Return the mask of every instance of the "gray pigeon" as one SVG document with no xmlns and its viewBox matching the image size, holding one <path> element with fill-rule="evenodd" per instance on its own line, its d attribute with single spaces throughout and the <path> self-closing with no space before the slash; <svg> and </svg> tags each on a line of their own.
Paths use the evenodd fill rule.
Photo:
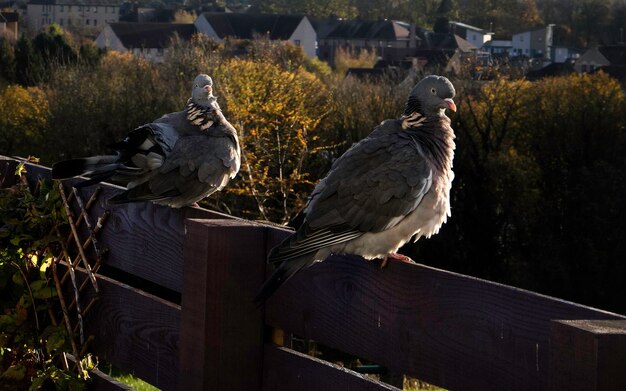
<svg viewBox="0 0 626 391">
<path fill-rule="evenodd" d="M 455 89 L 447 78 L 439 76 L 427 76 L 416 85 L 409 95 L 402 118 L 383 121 L 370 135 L 353 146 L 335 161 L 327 176 L 318 183 L 302 213 L 303 221 L 298 230 L 272 250 L 267 261 L 277 267 L 258 293 L 255 301 L 260 304 L 273 294 L 281 285 L 298 271 L 324 259 L 331 254 L 356 254 L 368 260 L 377 259 L 396 259 L 411 262 L 410 258 L 396 253 L 400 247 L 412 238 L 429 237 L 437 232 L 450 214 L 449 195 L 453 178 L 452 163 L 455 145 L 455 137 L 445 110 L 457 111 L 454 102 Z"/>
<path fill-rule="evenodd" d="M 240 167 L 240 148 L 236 130 L 225 118 L 212 92 L 212 78 L 201 73 L 194 79 L 191 97 L 183 111 L 167 114 L 151 123 L 139 127 L 130 132 L 124 140 L 111 146 L 116 151 L 116 155 L 107 155 L 67 160 L 53 164 L 52 177 L 56 179 L 85 175 L 91 178 L 76 185 L 82 187 L 107 180 L 126 186 L 127 190 L 111 198 L 110 203 L 123 203 L 149 201 L 177 208 L 192 204 L 223 188 L 237 173 Z"/>
</svg>

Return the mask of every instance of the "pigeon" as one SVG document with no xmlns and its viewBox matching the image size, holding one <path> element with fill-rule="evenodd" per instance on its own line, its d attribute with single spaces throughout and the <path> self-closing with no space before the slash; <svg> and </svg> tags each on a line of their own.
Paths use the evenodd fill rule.
<svg viewBox="0 0 626 391">
<path fill-rule="evenodd" d="M 200 74 L 193 80 L 192 95 L 183 111 L 167 114 L 151 123 L 143 125 L 131 131 L 123 141 L 114 144 L 110 147 L 117 152 L 113 155 L 105 155 L 61 161 L 53 165 L 52 176 L 55 180 L 83 175 L 91 178 L 79 183 L 75 187 L 84 187 L 107 180 L 126 186 L 127 190 L 107 200 L 114 204 L 147 201 L 176 208 L 192 205 L 216 191 L 221 190 L 239 172 L 241 152 L 236 130 L 225 118 L 212 92 L 212 80 L 208 75 Z"/>
<path fill-rule="evenodd" d="M 454 86 L 443 76 L 430 75 L 418 82 L 411 91 L 401 118 L 385 120 L 365 138 L 354 145 L 334 162 L 328 174 L 317 184 L 300 216 L 295 219 L 303 221 L 297 230 L 269 252 L 268 262 L 277 268 L 261 288 L 255 299 L 256 304 L 262 304 L 286 281 L 297 272 L 333 254 L 355 254 L 368 260 L 383 259 L 383 265 L 390 259 L 411 262 L 410 258 L 397 253 L 398 249 L 412 238 L 428 237 L 437 233 L 450 214 L 450 190 L 454 175 L 452 168 L 455 145 L 451 121 L 445 114 L 446 109 L 456 111 Z"/>
</svg>

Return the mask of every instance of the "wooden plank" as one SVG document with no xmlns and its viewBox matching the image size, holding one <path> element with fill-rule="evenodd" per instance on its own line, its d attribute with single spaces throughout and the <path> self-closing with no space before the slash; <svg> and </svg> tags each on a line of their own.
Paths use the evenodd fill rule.
<svg viewBox="0 0 626 391">
<path fill-rule="evenodd" d="M 402 390 L 392 386 L 375 380 L 351 370 L 298 352 L 293 350 L 268 344 L 264 349 L 263 390 L 271 391 L 340 390 Z"/>
<path fill-rule="evenodd" d="M 407 374 L 448 389 L 474 390 L 499 389 L 513 390 L 546 389 L 548 385 L 550 319 L 625 319 L 623 316 L 575 304 L 511 287 L 424 266 L 393 262 L 381 271 L 377 262 L 365 262 L 360 257 L 334 256 L 299 273 L 286 283 L 266 304 L 266 322 L 271 325 L 385 366 L 394 372 Z"/>
<path fill-rule="evenodd" d="M 146 202 L 121 205 L 108 204 L 107 200 L 122 190 L 122 187 L 107 183 L 103 183 L 96 186 L 80 189 L 79 193 L 86 202 L 98 186 L 102 187 L 102 192 L 90 212 L 93 223 L 108 209 L 111 213 L 106 224 L 99 234 L 99 242 L 108 249 L 105 265 L 118 269 L 176 292 L 180 293 L 182 288 L 184 222 L 185 218 L 226 219 L 234 217 L 201 208 L 187 208 L 175 209 Z M 50 179 L 50 169 L 39 165 L 27 164 L 28 176 L 33 182 L 37 178 Z M 64 180 L 65 187 L 70 191 L 70 186 L 81 179 Z M 87 237 L 86 229 L 83 225 L 80 231 Z"/>
<path fill-rule="evenodd" d="M 263 324 L 261 311 L 253 303 L 254 292 L 264 279 L 266 246 L 266 226 L 237 220 L 187 220 L 187 236 L 185 242 L 184 286 L 182 299 L 181 350 L 181 390 L 258 390 L 261 384 Z"/>
<path fill-rule="evenodd" d="M 626 390 L 626 320 L 560 320 L 551 322 L 550 359 L 550 386 L 551 390 L 588 391 L 611 390 Z"/>
<path fill-rule="evenodd" d="M 97 368 L 89 371 L 90 380 L 87 389 L 95 391 L 133 391 L 133 388 L 123 383 L 116 380 L 112 377 L 103 372 Z M 68 361 L 74 364 L 77 363 L 73 355 L 67 354 Z"/>
<path fill-rule="evenodd" d="M 180 307 L 154 296 L 115 281 L 101 275 L 97 275 L 100 292 L 95 306 L 85 317 L 85 336 L 94 335 L 95 339 L 90 349 L 96 356 L 133 375 L 163 390 L 173 390 L 178 389 Z M 94 294 L 86 292 L 81 294 L 81 302 L 84 308 Z M 88 277 L 83 271 L 77 269 L 77 278 L 79 282 Z"/>
</svg>

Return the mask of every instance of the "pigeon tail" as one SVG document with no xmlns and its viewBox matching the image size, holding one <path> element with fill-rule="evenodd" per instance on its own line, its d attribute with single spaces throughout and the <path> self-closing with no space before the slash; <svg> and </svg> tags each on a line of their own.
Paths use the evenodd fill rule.
<svg viewBox="0 0 626 391">
<path fill-rule="evenodd" d="M 100 176 L 105 176 L 113 172 L 120 167 L 119 156 L 115 155 L 107 155 L 103 156 L 96 156 L 84 158 L 71 159 L 55 163 L 52 168 L 52 179 L 65 179 L 83 175 Z"/>
<path fill-rule="evenodd" d="M 311 265 L 314 263 L 314 257 L 315 251 L 283 262 L 276 268 L 271 276 L 263 285 L 258 292 L 253 302 L 258 306 L 261 305 L 278 290 L 280 286 L 281 286 L 295 274 L 302 269 Z"/>
</svg>

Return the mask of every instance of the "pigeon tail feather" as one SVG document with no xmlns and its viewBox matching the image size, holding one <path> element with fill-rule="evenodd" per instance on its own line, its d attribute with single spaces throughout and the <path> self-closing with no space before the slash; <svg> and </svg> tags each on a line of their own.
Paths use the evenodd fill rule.
<svg viewBox="0 0 626 391">
<path fill-rule="evenodd" d="M 86 175 L 90 175 L 97 176 L 101 174 L 108 174 L 109 172 L 113 172 L 120 167 L 119 156 L 115 155 L 107 155 L 103 156 L 95 156 L 84 158 L 71 159 L 55 163 L 52 168 L 52 179 L 63 179 Z"/>
<path fill-rule="evenodd" d="M 301 256 L 297 258 L 290 259 L 283 262 L 276 268 L 270 277 L 263 285 L 258 292 L 254 300 L 254 303 L 259 306 L 261 305 L 270 297 L 288 280 L 295 274 L 302 269 L 311 265 L 314 263 L 314 257 L 315 251 Z"/>
</svg>

